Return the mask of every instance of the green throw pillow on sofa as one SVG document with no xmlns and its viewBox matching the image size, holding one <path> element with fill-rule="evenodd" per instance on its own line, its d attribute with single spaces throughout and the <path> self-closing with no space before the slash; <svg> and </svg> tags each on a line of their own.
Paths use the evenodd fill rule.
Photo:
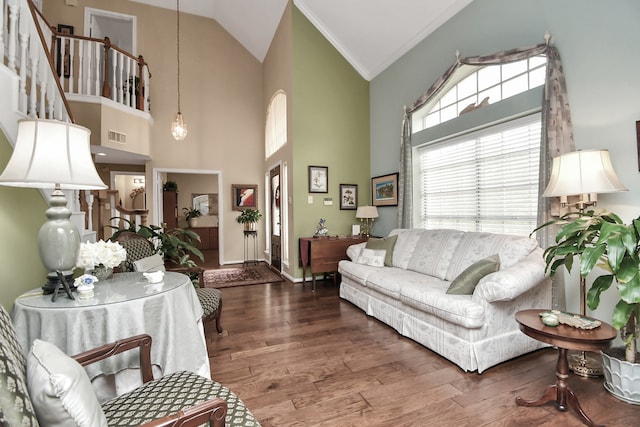
<svg viewBox="0 0 640 427">
<path fill-rule="evenodd" d="M 447 291 L 446 294 L 472 295 L 477 284 L 483 277 L 499 270 L 500 266 L 500 260 L 497 254 L 478 261 L 468 267 L 454 279 Z"/>
<path fill-rule="evenodd" d="M 393 250 L 397 240 L 397 235 L 384 238 L 369 238 L 366 244 L 366 249 L 382 249 L 386 250 L 386 254 L 384 262 L 384 265 L 389 267 L 393 266 L 392 262 L 393 258 Z"/>
</svg>

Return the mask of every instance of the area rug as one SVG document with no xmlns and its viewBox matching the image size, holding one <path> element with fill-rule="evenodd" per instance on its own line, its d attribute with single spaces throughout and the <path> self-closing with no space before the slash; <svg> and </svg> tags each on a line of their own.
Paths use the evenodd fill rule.
<svg viewBox="0 0 640 427">
<path fill-rule="evenodd" d="M 267 266 L 263 265 L 218 269 L 214 270 L 208 270 L 204 272 L 204 286 L 210 288 L 219 288 L 240 286 L 267 283 L 284 281 L 281 277 Z"/>
</svg>

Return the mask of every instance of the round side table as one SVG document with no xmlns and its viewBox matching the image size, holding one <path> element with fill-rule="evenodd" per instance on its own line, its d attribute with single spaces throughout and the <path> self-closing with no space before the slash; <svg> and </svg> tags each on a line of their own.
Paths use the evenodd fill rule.
<svg viewBox="0 0 640 427">
<path fill-rule="evenodd" d="M 611 326 L 603 322 L 599 327 L 588 330 L 580 329 L 561 324 L 555 327 L 546 326 L 542 323 L 539 313 L 548 310 L 540 309 L 531 309 L 517 312 L 515 316 L 521 331 L 532 338 L 558 347 L 558 358 L 556 370 L 556 383 L 547 387 L 542 396 L 535 400 L 525 400 L 520 397 L 516 397 L 516 404 L 523 406 L 540 406 L 551 401 L 556 402 L 558 410 L 565 411 L 570 408 L 576 411 L 586 425 L 593 427 L 601 427 L 591 420 L 582 409 L 575 394 L 568 386 L 568 379 L 569 369 L 567 357 L 568 350 L 592 351 L 599 351 L 610 347 L 612 341 L 616 336 L 616 330 Z"/>
</svg>

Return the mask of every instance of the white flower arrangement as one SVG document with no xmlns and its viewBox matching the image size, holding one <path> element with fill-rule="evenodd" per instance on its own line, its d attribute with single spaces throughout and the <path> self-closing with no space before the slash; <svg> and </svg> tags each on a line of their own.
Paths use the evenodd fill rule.
<svg viewBox="0 0 640 427">
<path fill-rule="evenodd" d="M 77 267 L 90 270 L 101 264 L 108 268 L 113 268 L 121 264 L 126 258 L 126 250 L 117 242 L 99 240 L 97 243 L 81 243 L 76 265 Z"/>
</svg>

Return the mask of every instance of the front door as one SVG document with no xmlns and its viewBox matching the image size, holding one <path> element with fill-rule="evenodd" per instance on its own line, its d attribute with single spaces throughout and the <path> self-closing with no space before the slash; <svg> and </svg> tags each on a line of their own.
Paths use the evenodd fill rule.
<svg viewBox="0 0 640 427">
<path fill-rule="evenodd" d="M 270 250 L 271 258 L 271 265 L 276 271 L 281 272 L 281 190 L 280 167 L 279 165 L 270 170 L 270 196 L 271 240 L 271 246 Z"/>
</svg>

